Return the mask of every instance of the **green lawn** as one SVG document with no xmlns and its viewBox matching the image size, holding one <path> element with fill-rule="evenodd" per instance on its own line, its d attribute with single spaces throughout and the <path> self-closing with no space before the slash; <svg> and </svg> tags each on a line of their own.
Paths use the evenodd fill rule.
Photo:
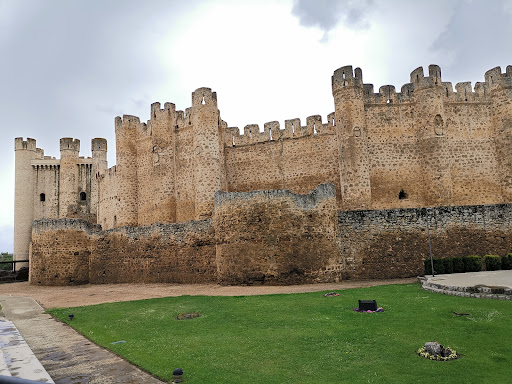
<svg viewBox="0 0 512 384">
<path fill-rule="evenodd" d="M 89 338 L 164 380 L 171 380 L 173 368 L 182 367 L 186 383 L 245 383 L 430 383 L 435 381 L 445 383 L 512 383 L 512 302 L 454 297 L 422 291 L 418 284 L 384 286 L 340 291 L 339 297 L 324 297 L 322 293 L 234 297 L 187 296 L 51 310 L 51 314 L 66 322 L 70 312 L 76 316 L 70 324 Z M 459 360 L 444 362 L 430 361 L 417 356 L 415 351 L 425 343 L 434 339 L 463 355 Z M 358 299 L 376 299 L 386 312 L 370 314 L 354 312 Z M 175 320 L 176 315 L 187 312 L 202 312 L 202 317 L 189 320 Z M 472 315 L 455 316 L 454 311 Z M 111 344 L 122 339 L 125 343 Z"/>
</svg>

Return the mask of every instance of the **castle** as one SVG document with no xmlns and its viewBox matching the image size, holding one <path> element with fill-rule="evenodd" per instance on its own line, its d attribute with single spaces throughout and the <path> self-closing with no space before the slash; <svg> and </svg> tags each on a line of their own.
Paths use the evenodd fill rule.
<svg viewBox="0 0 512 384">
<path fill-rule="evenodd" d="M 37 285 L 124 282 L 219 282 L 229 284 L 261 283 L 278 284 L 335 281 L 346 278 L 402 277 L 422 274 L 422 260 L 427 253 L 425 224 L 432 225 L 434 251 L 438 257 L 510 252 L 512 245 L 512 65 L 503 74 L 499 67 L 486 72 L 484 83 L 456 83 L 442 82 L 440 67 L 431 64 L 426 77 L 421 67 L 413 71 L 409 82 L 397 93 L 393 85 L 382 86 L 376 94 L 372 84 L 363 84 L 362 71 L 348 66 L 337 69 L 332 76 L 333 111 L 324 122 L 320 115 L 308 117 L 304 126 L 299 119 L 265 123 L 262 133 L 257 125 L 246 125 L 242 133 L 221 119 L 215 92 L 203 87 L 192 93 L 192 107 L 177 112 L 173 103 L 152 103 L 150 120 L 142 124 L 136 116 L 115 117 L 116 165 L 107 169 L 107 140 L 92 139 L 92 158 L 79 157 L 80 141 L 65 137 L 60 141 L 61 159 L 46 157 L 33 139 L 15 138 L 15 259 L 30 259 L 30 281 Z"/>
</svg>

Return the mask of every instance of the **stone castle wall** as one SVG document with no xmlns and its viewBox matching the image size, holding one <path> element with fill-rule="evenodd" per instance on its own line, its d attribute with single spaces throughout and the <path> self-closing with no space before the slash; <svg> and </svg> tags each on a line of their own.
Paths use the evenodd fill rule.
<svg viewBox="0 0 512 384">
<path fill-rule="evenodd" d="M 301 195 L 282 190 L 235 193 L 218 192 L 215 197 L 214 215 L 211 219 L 174 224 L 156 224 L 149 226 L 125 227 L 104 231 L 99 227 L 78 219 L 41 220 L 33 223 L 30 279 L 33 284 L 50 285 L 67 285 L 89 283 L 163 282 L 170 283 L 193 283 L 216 282 L 223 284 L 296 284 L 338 281 L 344 279 L 380 279 L 415 276 L 423 274 L 423 260 L 428 257 L 427 218 L 429 223 L 433 255 L 441 258 L 458 256 L 494 254 L 503 255 L 509 252 L 512 241 L 512 205 L 438 207 L 427 210 L 410 208 L 386 210 L 338 211 L 335 188 L 333 184 L 323 184 L 310 193 Z"/>
<path fill-rule="evenodd" d="M 172 103 L 153 103 L 149 120 L 142 124 L 138 117 L 127 115 L 115 119 L 117 165 L 107 170 L 105 139 L 93 139 L 93 159 L 78 158 L 79 140 L 61 139 L 61 159 L 46 158 L 33 140 L 16 139 L 15 257 L 27 256 L 31 235 L 37 257 L 51 257 L 38 248 L 49 230 L 30 232 L 33 219 L 79 218 L 101 225 L 103 232 L 95 230 L 89 234 L 88 281 L 101 281 L 95 266 L 102 263 L 110 265 L 104 275 L 118 282 L 116 264 L 131 271 L 134 281 L 176 280 L 177 276 L 168 271 L 157 277 L 149 272 L 157 264 L 161 270 L 175 258 L 165 251 L 165 240 L 174 248 L 184 244 L 191 266 L 178 268 L 185 281 L 192 280 L 191 267 L 200 270 L 200 259 L 207 266 L 203 276 L 227 283 L 262 281 L 272 283 L 302 281 L 332 281 L 345 277 L 367 278 L 379 275 L 364 265 L 385 263 L 386 257 L 379 258 L 378 241 L 388 244 L 396 264 L 395 272 L 386 265 L 381 273 L 386 276 L 412 275 L 421 267 L 419 250 L 408 245 L 423 243 L 424 234 L 412 219 L 405 219 L 405 227 L 386 227 L 380 215 L 388 216 L 391 209 L 407 218 L 422 207 L 454 207 L 445 230 L 465 244 L 474 244 L 464 234 L 454 212 L 467 206 L 507 206 L 512 199 L 512 65 L 503 74 L 498 66 L 485 74 L 485 81 L 472 88 L 470 83 L 451 84 L 442 80 L 440 67 L 431 64 L 426 75 L 421 67 L 411 72 L 411 80 L 397 92 L 394 86 L 387 85 L 374 92 L 373 84 L 364 84 L 361 69 L 348 66 L 337 69 L 332 76 L 334 110 L 324 122 L 318 115 L 308 117 L 304 126 L 299 119 L 286 120 L 282 127 L 274 121 L 265 124 L 262 131 L 254 124 L 245 126 L 243 132 L 222 120 L 217 105 L 217 94 L 207 87 L 193 91 L 191 107 L 179 112 Z M 332 184 L 335 197 L 322 198 L 310 208 L 317 213 L 311 216 L 290 194 L 306 194 L 324 183 Z M 207 245 L 200 247 L 169 235 L 157 234 L 160 223 L 182 234 L 184 228 Z M 311 235 L 326 256 L 307 260 Z M 155 248 L 156 259 L 146 258 L 145 267 L 137 271 L 144 247 Z M 349 224 L 359 211 L 365 212 L 361 232 Z M 237 268 L 239 253 L 251 255 L 243 270 Z M 196 223 L 209 222 L 210 230 L 196 232 Z M 108 244 L 116 244 L 128 258 L 123 260 Z M 129 227 L 142 232 L 131 240 L 127 233 Z M 344 230 L 353 231 L 367 240 L 360 242 Z M 287 193 L 253 192 L 260 190 L 289 190 Z M 73 237 L 74 228 L 68 233 L 58 232 L 61 238 Z M 48 200 L 42 206 L 39 197 L 44 190 Z M 336 220 L 339 211 L 348 215 L 346 220 Z M 275 242 L 275 231 L 288 240 Z M 408 241 L 395 235 L 396 231 L 406 233 Z M 371 252 L 364 246 L 376 240 L 375 246 Z M 488 248 L 499 249 L 498 238 Z M 211 260 L 215 260 L 216 271 L 210 270 Z M 473 238 L 483 238 L 479 228 Z M 49 281 L 51 275 L 43 274 L 42 281 Z M 225 228 L 226 222 L 239 223 Z M 298 257 L 292 264 L 292 252 Z"/>
<path fill-rule="evenodd" d="M 502 204 L 498 205 L 420 208 L 362 211 L 338 211 L 338 222 L 342 253 L 346 261 L 346 275 L 356 279 L 375 279 L 423 275 L 423 260 L 429 256 L 427 219 L 429 224 L 433 257 L 439 258 L 494 254 L 503 256 L 511 251 L 512 241 L 512 204 Z"/>
<path fill-rule="evenodd" d="M 175 105 L 167 102 L 162 110 L 159 103 L 152 104 L 150 121 L 143 123 L 131 116 L 116 119 L 118 196 L 119 203 L 126 201 L 129 210 L 120 205 L 104 209 L 100 222 L 130 213 L 130 221 L 118 221 L 117 225 L 147 225 L 156 222 L 170 223 L 211 217 L 214 191 L 247 192 L 255 190 L 288 189 L 295 193 L 305 193 L 328 181 L 337 187 L 337 207 L 342 210 L 407 208 L 431 206 L 495 204 L 510 202 L 509 185 L 512 180 L 511 154 L 506 149 L 510 141 L 512 114 L 511 66 L 503 74 L 499 68 L 487 72 L 485 83 L 477 83 L 473 90 L 470 83 L 453 84 L 442 81 L 440 68 L 432 64 L 426 77 L 421 67 L 411 73 L 411 83 L 405 84 L 399 93 L 391 86 L 384 86 L 374 93 L 372 84 L 363 84 L 362 70 L 343 67 L 335 71 L 332 80 L 335 112 L 329 115 L 325 123 L 320 116 L 309 116 L 303 126 L 298 118 L 287 120 L 282 128 L 277 121 L 266 123 L 262 132 L 257 125 L 247 125 L 242 132 L 223 121 L 216 106 L 216 94 L 206 87 L 194 91 L 192 106 L 184 112 L 175 110 Z"/>
</svg>

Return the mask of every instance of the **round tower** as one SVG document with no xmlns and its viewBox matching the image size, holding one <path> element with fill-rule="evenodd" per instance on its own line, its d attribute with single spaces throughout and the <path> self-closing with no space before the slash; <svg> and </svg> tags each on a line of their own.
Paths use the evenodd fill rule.
<svg viewBox="0 0 512 384">
<path fill-rule="evenodd" d="M 98 188 L 99 176 L 104 174 L 108 166 L 107 161 L 107 140 L 103 138 L 94 138 L 91 142 L 92 161 L 93 161 L 92 167 L 91 194 L 90 204 L 91 206 L 91 214 L 97 215 L 98 211 L 99 196 L 98 195 Z"/>
<path fill-rule="evenodd" d="M 418 152 L 421 160 L 423 181 L 423 204 L 427 206 L 449 205 L 452 201 L 452 182 L 450 168 L 450 159 L 445 156 L 450 153 L 448 139 L 448 135 L 446 131 L 446 118 L 444 108 L 444 99 L 446 95 L 446 88 L 442 83 L 440 66 L 434 65 L 429 65 L 429 77 L 424 77 L 423 68 L 419 67 L 411 73 L 410 80 L 414 88 L 413 97 L 416 104 L 415 115 L 415 123 L 418 129 L 417 133 L 418 141 Z"/>
<path fill-rule="evenodd" d="M 33 210 L 34 196 L 34 171 L 30 162 L 38 156 L 36 149 L 36 140 L 29 138 L 25 141 L 21 138 L 15 138 L 15 197 L 14 220 L 14 247 L 13 260 L 29 260 L 29 248 L 31 240 L 31 235 L 32 223 L 34 215 Z M 27 265 L 21 263 L 16 265 L 16 270 Z"/>
<path fill-rule="evenodd" d="M 80 142 L 78 139 L 68 138 L 60 138 L 60 168 L 59 191 L 59 218 L 72 217 L 76 217 L 78 210 L 77 204 L 78 200 L 78 169 L 77 165 L 78 161 L 80 146 Z"/>
<path fill-rule="evenodd" d="M 503 202 L 508 203 L 512 201 L 512 154 L 510 149 L 512 148 L 512 65 L 508 65 L 504 74 L 501 73 L 501 68 L 497 67 L 486 72 L 485 77 L 485 85 L 490 94 L 491 104 L 491 120 L 494 131 L 498 164 L 500 169 L 502 194 Z"/>
<path fill-rule="evenodd" d="M 213 211 L 214 201 L 214 195 L 216 191 L 221 190 L 221 182 L 223 151 L 223 147 L 219 130 L 220 115 L 217 106 L 217 100 L 216 93 L 212 92 L 210 88 L 198 88 L 192 95 L 191 119 L 193 128 L 194 167 L 195 185 L 195 220 L 204 219 L 210 217 Z"/>
<path fill-rule="evenodd" d="M 124 115 L 122 119 L 116 116 L 115 123 L 116 145 L 116 165 L 118 181 L 117 185 L 118 211 L 116 217 L 116 227 L 127 226 L 134 226 L 138 225 L 138 209 L 137 170 L 137 130 L 140 124 L 139 118 L 134 116 Z"/>
<path fill-rule="evenodd" d="M 370 169 L 367 147 L 367 136 L 366 117 L 364 108 L 362 71 L 357 67 L 354 72 L 351 65 L 336 69 L 332 77 L 332 90 L 335 107 L 335 117 L 339 154 L 341 192 L 343 209 L 349 210 L 366 209 L 370 208 L 371 202 Z"/>
</svg>

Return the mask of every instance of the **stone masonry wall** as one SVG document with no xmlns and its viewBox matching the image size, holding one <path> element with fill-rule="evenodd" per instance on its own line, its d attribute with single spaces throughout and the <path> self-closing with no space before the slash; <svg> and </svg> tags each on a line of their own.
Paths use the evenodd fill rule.
<svg viewBox="0 0 512 384">
<path fill-rule="evenodd" d="M 216 192 L 213 219 L 175 224 L 158 224 L 142 227 L 125 227 L 104 231 L 99 227 L 78 219 L 38 220 L 33 224 L 30 275 L 32 284 L 51 285 L 65 285 L 87 283 L 118 283 L 141 282 L 193 283 L 216 282 L 223 284 L 296 284 L 338 281 L 344 279 L 381 279 L 423 275 L 423 261 L 429 254 L 427 231 L 427 217 L 429 222 L 433 255 L 440 258 L 459 256 L 495 254 L 504 255 L 512 251 L 512 204 L 479 206 L 438 207 L 426 209 L 407 209 L 348 211 L 339 211 L 336 206 L 336 194 L 334 184 L 323 184 L 308 194 L 294 194 L 287 190 L 257 191 L 242 193 Z"/>
<path fill-rule="evenodd" d="M 89 283 L 169 282 L 176 283 L 200 283 L 216 281 L 215 248 L 213 231 L 209 220 L 177 224 L 158 224 L 150 226 L 133 228 L 125 227 L 102 232 L 99 226 L 92 225 L 80 219 L 34 220 L 32 235 L 30 278 L 32 284 L 49 285 L 69 285 Z"/>
<path fill-rule="evenodd" d="M 222 284 L 292 284 L 337 281 L 341 278 L 344 267 L 337 238 L 337 229 L 335 187 L 331 184 L 324 184 L 319 186 L 309 194 L 302 195 L 294 194 L 286 190 L 270 191 L 258 191 L 243 193 L 229 193 L 217 192 L 215 196 L 215 209 L 213 220 L 216 236 L 218 279 Z"/>
<path fill-rule="evenodd" d="M 429 251 L 427 231 L 427 216 L 429 221 L 433 256 L 438 258 L 493 254 L 502 256 L 512 251 L 512 204 L 503 204 L 499 205 L 475 206 L 438 207 L 426 209 L 402 209 L 338 212 L 338 221 L 342 253 L 346 260 L 347 277 L 355 279 L 380 279 L 423 275 L 423 260 L 429 257 Z"/>
</svg>

